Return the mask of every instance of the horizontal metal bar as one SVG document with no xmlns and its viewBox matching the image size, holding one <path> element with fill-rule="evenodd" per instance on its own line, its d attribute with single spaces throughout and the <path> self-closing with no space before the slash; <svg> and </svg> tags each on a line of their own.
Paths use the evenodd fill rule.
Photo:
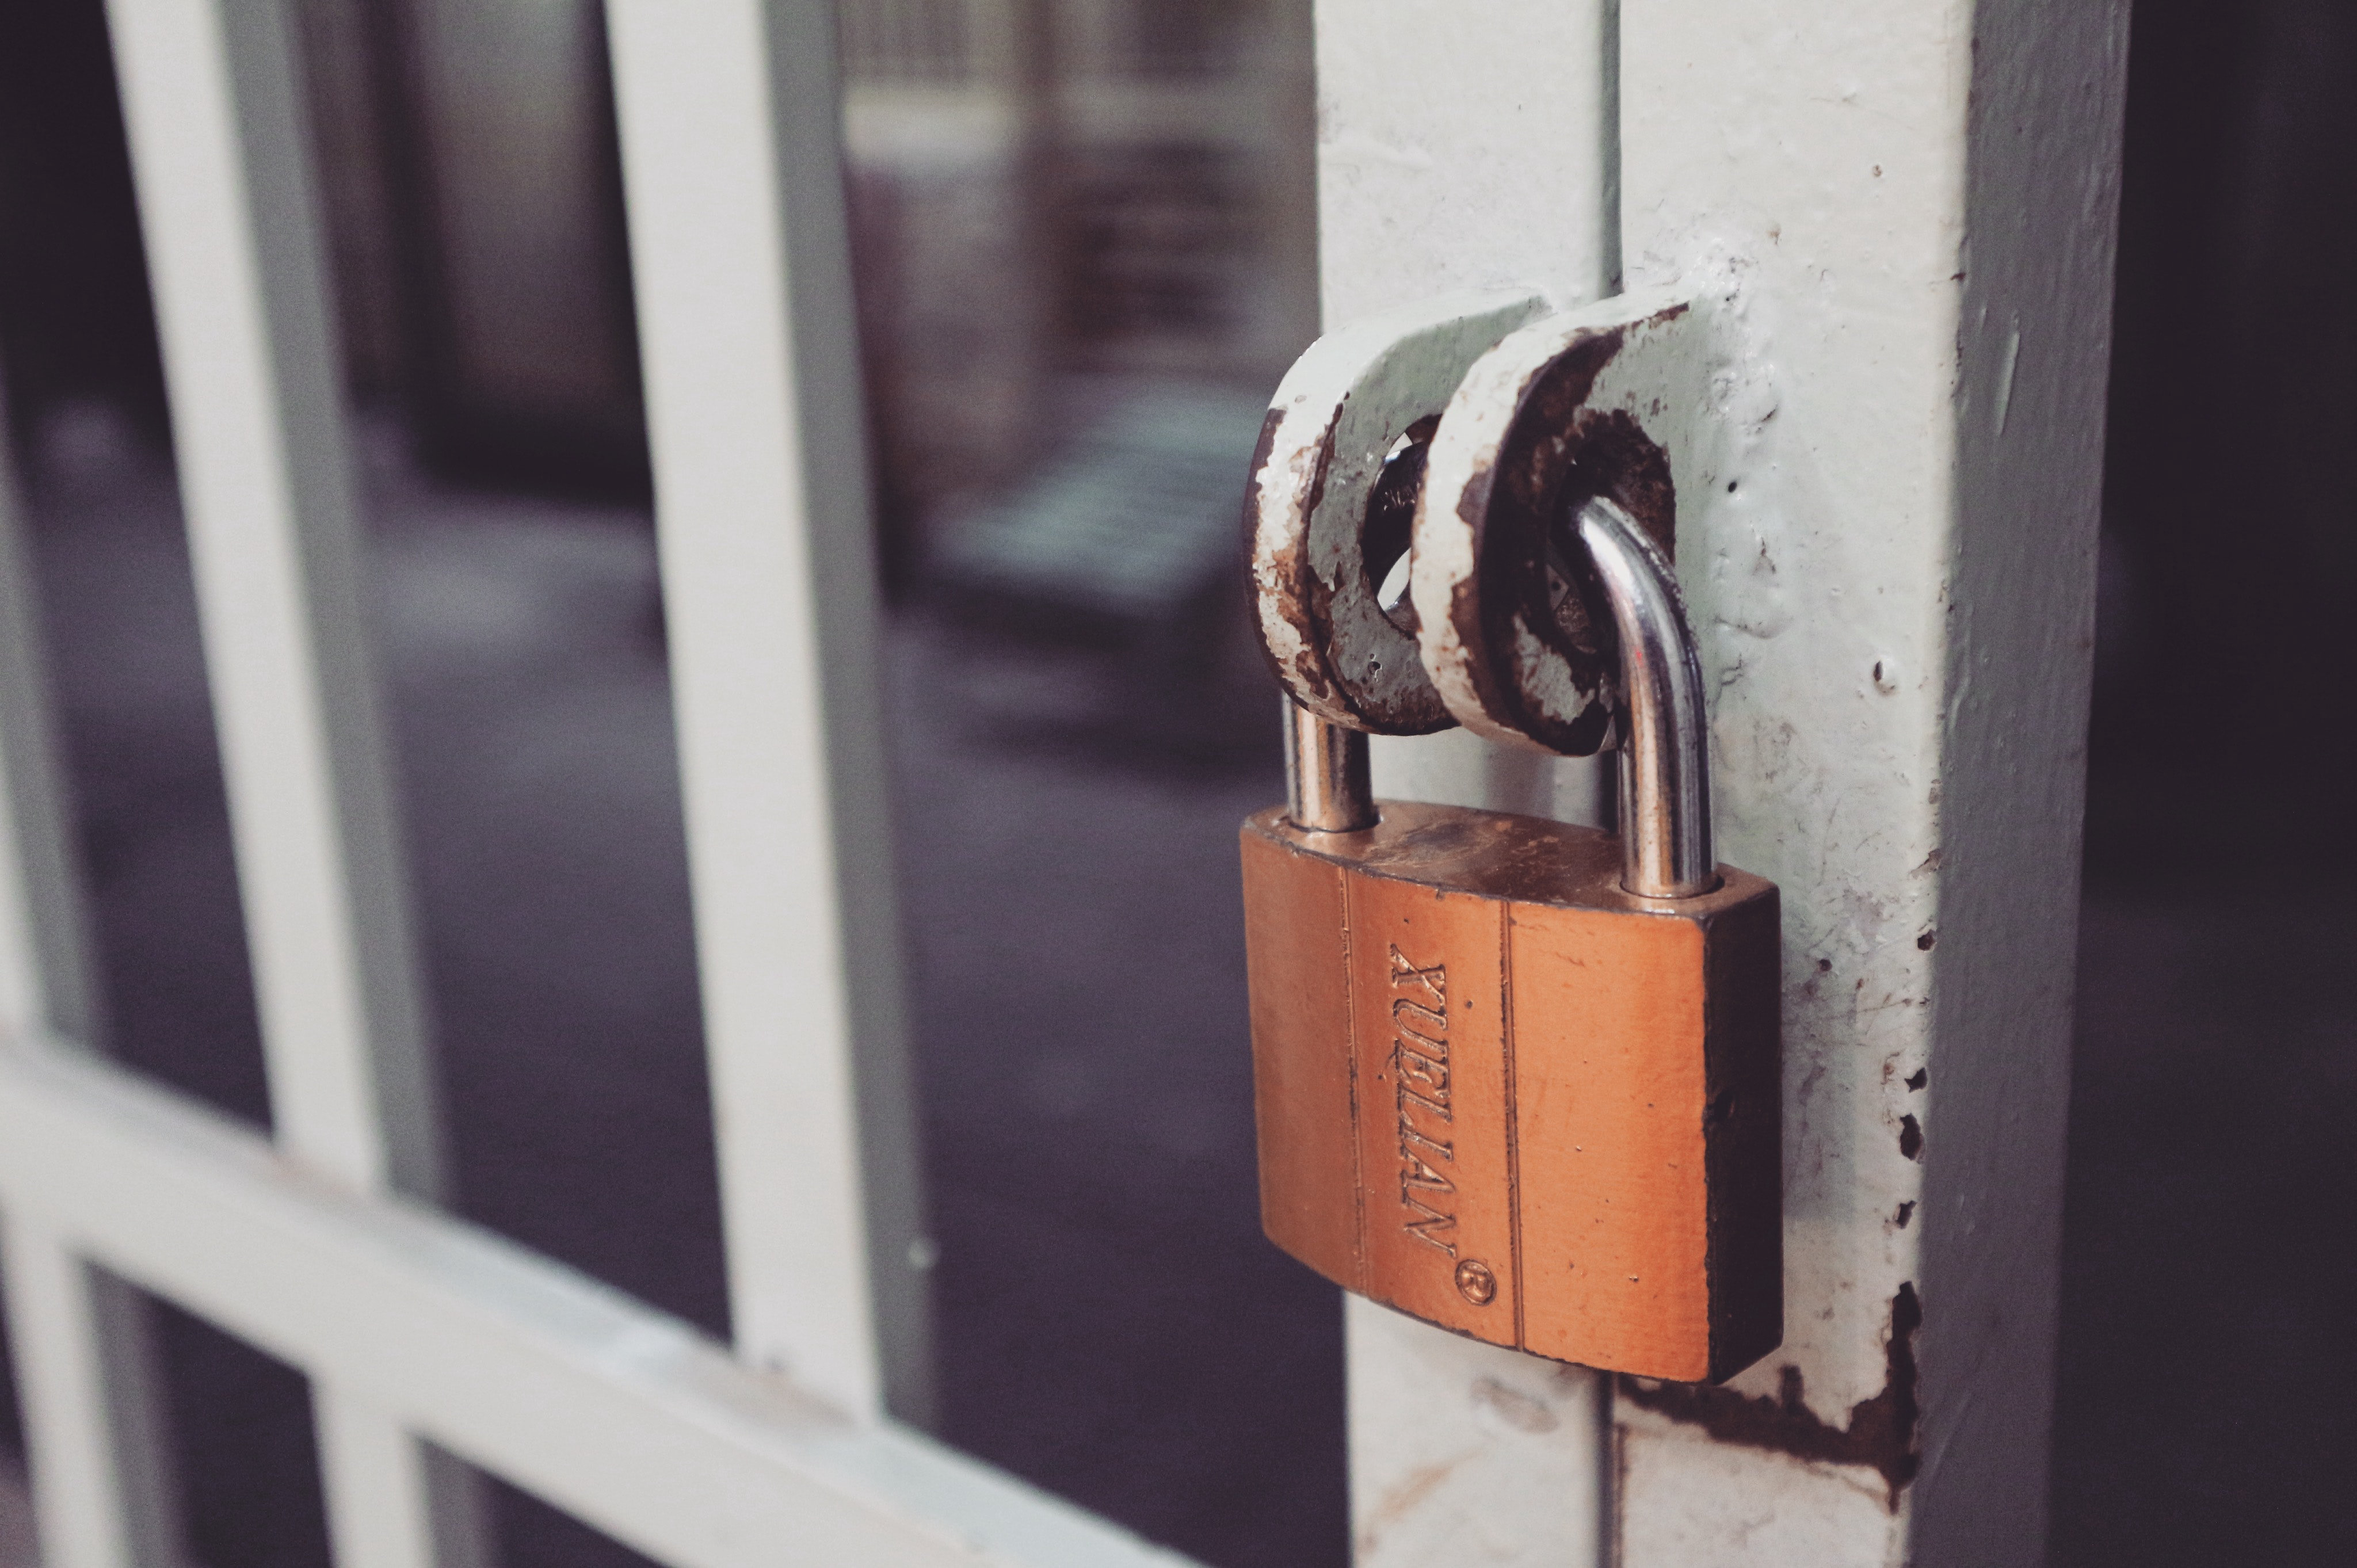
<svg viewBox="0 0 2357 1568">
<path fill-rule="evenodd" d="M 0 1205 L 38 1219 L 87 1259 L 208 1317 L 277 1357 L 371 1400 L 404 1426 L 676 1568 L 763 1568 L 790 1563 L 1090 1568 L 1182 1568 L 1186 1561 L 904 1427 L 860 1423 L 740 1362 L 688 1326 L 490 1234 L 401 1199 L 356 1196 L 311 1176 L 228 1120 L 80 1052 L 25 1045 L 0 1047 Z"/>
</svg>

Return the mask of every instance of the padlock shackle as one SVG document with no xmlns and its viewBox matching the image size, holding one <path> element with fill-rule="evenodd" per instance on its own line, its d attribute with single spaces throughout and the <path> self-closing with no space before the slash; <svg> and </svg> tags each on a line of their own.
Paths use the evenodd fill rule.
<svg viewBox="0 0 2357 1568">
<path fill-rule="evenodd" d="M 1303 709 L 1289 695 L 1283 699 L 1288 817 L 1297 827 L 1313 832 L 1357 832 L 1374 826 L 1379 818 L 1372 792 L 1369 743 L 1365 733 L 1329 722 Z"/>
<path fill-rule="evenodd" d="M 1577 533 L 1590 558 L 1615 625 L 1620 650 L 1621 719 L 1620 810 L 1624 889 L 1641 897 L 1681 898 L 1705 894 L 1719 886 L 1711 827 L 1706 718 L 1699 659 L 1673 574 L 1658 548 L 1619 504 L 1596 497 L 1584 502 L 1576 519 Z"/>
</svg>

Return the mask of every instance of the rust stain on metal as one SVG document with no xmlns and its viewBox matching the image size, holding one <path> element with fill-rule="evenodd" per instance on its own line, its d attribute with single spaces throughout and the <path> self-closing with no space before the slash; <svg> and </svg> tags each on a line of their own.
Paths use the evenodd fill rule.
<svg viewBox="0 0 2357 1568">
<path fill-rule="evenodd" d="M 1620 1398 L 1681 1423 L 1701 1427 L 1717 1441 L 1780 1453 L 1809 1462 L 1867 1466 L 1879 1472 L 1887 1484 L 1889 1507 L 1896 1513 L 1901 1493 L 1918 1474 L 1920 1409 L 1913 1337 L 1922 1324 L 1921 1308 L 1911 1282 L 1901 1284 L 1892 1301 L 1885 1385 L 1879 1392 L 1852 1406 L 1846 1427 L 1834 1427 L 1807 1407 L 1800 1368 L 1784 1366 L 1776 1395 L 1748 1396 L 1727 1389 L 1696 1384 L 1656 1383 L 1623 1376 L 1617 1380 Z"/>
<path fill-rule="evenodd" d="M 1383 578 L 1412 546 L 1414 514 L 1420 495 L 1430 444 L 1439 424 L 1438 415 L 1428 415 L 1411 424 L 1402 435 L 1403 446 L 1396 455 L 1386 459 L 1370 495 L 1360 557 L 1368 593 L 1379 599 Z M 1386 617 L 1412 638 L 1415 630 L 1413 602 L 1404 601 L 1397 614 L 1386 609 Z"/>
<path fill-rule="evenodd" d="M 1249 556 L 1256 539 L 1261 497 L 1260 477 L 1272 455 L 1276 434 L 1286 419 L 1286 409 L 1274 405 L 1267 411 L 1248 469 L 1241 517 L 1246 552 Z"/>
<path fill-rule="evenodd" d="M 1319 653 L 1318 639 L 1308 636 L 1310 627 L 1323 628 L 1323 618 L 1311 618 L 1312 607 L 1304 600 L 1304 587 L 1316 582 L 1308 567 L 1305 543 L 1275 553 L 1266 574 L 1249 573 L 1245 588 L 1253 602 L 1248 606 L 1258 626 L 1264 599 L 1271 601 L 1266 609 L 1304 633 L 1307 645 L 1293 656 L 1287 670 L 1264 636 L 1254 639 L 1281 689 L 1307 691 L 1330 701 L 1336 697 L 1331 678 Z M 1272 456 L 1277 433 L 1287 418 L 1288 409 L 1278 405 L 1267 411 L 1248 473 L 1241 513 L 1247 559 L 1254 555 L 1265 501 L 1261 477 Z M 1318 464 L 1310 481 L 1305 516 L 1323 489 L 1331 439 L 1319 447 Z"/>
<path fill-rule="evenodd" d="M 1411 545 L 1414 514 L 1438 414 L 1429 413 L 1410 423 L 1401 435 L 1407 445 L 1383 459 L 1358 517 L 1355 543 L 1331 580 L 1312 567 L 1308 606 L 1334 687 L 1335 697 L 1362 727 L 1379 735 L 1422 735 L 1455 725 L 1416 655 L 1411 606 L 1409 625 L 1381 608 L 1380 589 L 1388 569 Z M 1340 425 L 1337 420 L 1321 448 L 1310 510 L 1318 505 Z M 1338 599 L 1375 607 L 1379 619 L 1352 618 L 1339 625 L 1333 607 Z"/>
<path fill-rule="evenodd" d="M 1476 567 L 1452 594 L 1449 620 L 1463 645 L 1494 651 L 1471 672 L 1485 708 L 1552 751 L 1573 756 L 1592 754 L 1608 741 L 1612 715 L 1606 697 L 1618 659 L 1608 618 L 1598 614 L 1583 553 L 1564 544 L 1562 521 L 1567 510 L 1593 496 L 1608 496 L 1624 508 L 1673 560 L 1676 500 L 1667 455 L 1628 411 L 1587 408 L 1598 377 L 1625 347 L 1628 327 L 1584 334 L 1531 377 L 1522 388 L 1511 426 L 1489 467 L 1477 470 L 1458 495 L 1458 514 L 1473 533 Z M 1564 662 L 1585 702 L 1575 715 L 1546 712 L 1530 694 L 1533 671 L 1512 668 L 1504 661 L 1531 639 Z M 1684 314 L 1683 306 L 1652 319 L 1654 325 Z"/>
<path fill-rule="evenodd" d="M 1304 633 L 1308 644 L 1301 660 L 1305 667 L 1315 664 L 1315 674 L 1308 679 L 1321 695 L 1343 708 L 1355 710 L 1332 669 L 1331 586 L 1318 575 L 1309 557 L 1309 535 L 1306 527 L 1299 546 L 1279 558 L 1294 607 L 1288 618 Z M 1301 508 L 1304 520 L 1314 517 L 1324 497 L 1333 456 L 1333 431 L 1330 424 L 1318 443 L 1315 463 Z"/>
<path fill-rule="evenodd" d="M 1299 408 L 1279 405 L 1266 416 L 1243 498 L 1243 526 L 1254 565 L 1248 585 L 1262 656 L 1283 689 L 1320 717 L 1380 735 L 1418 735 L 1448 727 L 1453 721 L 1415 655 L 1413 629 L 1385 615 L 1371 628 L 1361 611 L 1378 598 L 1380 584 L 1370 579 L 1369 540 L 1399 512 L 1397 553 L 1405 553 L 1426 448 L 1438 416 L 1427 414 L 1409 426 L 1410 448 L 1385 467 L 1354 524 L 1340 562 L 1321 567 L 1320 537 L 1334 526 L 1313 521 L 1328 500 L 1347 395 L 1325 419 L 1314 445 L 1297 445 L 1271 482 L 1263 483 L 1287 424 L 1307 417 Z M 1296 636 L 1275 647 L 1268 632 L 1272 623 L 1289 627 Z"/>
</svg>

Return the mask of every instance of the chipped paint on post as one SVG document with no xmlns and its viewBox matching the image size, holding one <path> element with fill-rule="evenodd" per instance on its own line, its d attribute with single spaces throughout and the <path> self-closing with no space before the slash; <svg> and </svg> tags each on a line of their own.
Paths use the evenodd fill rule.
<svg viewBox="0 0 2357 1568">
<path fill-rule="evenodd" d="M 1682 0 L 1629 8 L 1619 27 L 1618 144 L 1500 135 L 1512 113 L 1545 102 L 1562 63 L 1523 44 L 1572 24 L 1527 5 L 1324 0 L 1319 11 L 1327 299 L 1378 306 L 1468 283 L 1534 282 L 1574 307 L 1581 262 L 1532 252 L 1564 239 L 1552 193 L 1601 188 L 1616 158 L 1620 204 L 1593 231 L 1624 236 L 1628 282 L 1690 300 L 1715 346 L 1705 412 L 1727 440 L 1714 482 L 1677 497 L 1677 569 L 1711 673 L 1721 853 L 1779 881 L 1786 897 L 1786 1345 L 1719 1391 L 1631 1385 L 1618 1398 L 1609 1484 L 1583 1527 L 1559 1506 L 1492 1560 L 1711 1568 L 2036 1563 L 2041 1552 L 2079 818 L 2126 14 L 2123 0 L 2047 7 L 2018 0 L 1837 0 L 1769 7 Z M 1439 1489 L 1401 1504 L 1414 1423 L 1400 1363 L 1448 1366 L 1459 1405 L 1484 1374 L 1469 1353 L 1371 1331 L 1372 1308 L 1352 1305 L 1351 1423 L 1361 1530 L 1391 1507 L 1366 1562 L 1419 1562 L 1383 1544 L 1440 1519 Z M 1501 752 L 1463 736 L 1377 743 L 1380 791 L 1495 805 Z M 1515 1497 L 1518 1473 L 1579 1485 L 1559 1455 L 1495 1439 L 1453 1458 L 1449 1483 Z M 1532 235 L 1455 213 L 1545 213 Z M 1460 37 L 1426 49 L 1444 11 Z"/>
<path fill-rule="evenodd" d="M 2035 1563 L 2041 1551 L 2080 798 L 2126 8 L 1933 1 L 1732 9 L 1713 0 L 1670 0 L 1628 13 L 1623 38 L 1622 219 L 1631 283 L 1685 287 L 1746 349 L 1712 399 L 1741 445 L 1698 516 L 1681 510 L 1682 574 L 1717 683 L 1714 714 L 1723 852 L 1779 879 L 1787 897 L 1787 1346 L 1724 1391 L 1790 1418 L 1749 1423 L 1698 1403 L 1624 1399 L 1624 1547 L 1628 1563 Z M 2016 323 L 2023 343 L 2002 428 L 1996 409 Z M 1900 1423 L 1899 1374 L 1910 1373 L 1915 1421 Z M 1883 1423 L 1878 1442 L 1857 1444 L 1859 1414 Z"/>
<path fill-rule="evenodd" d="M 1903 1283 L 1893 1299 L 1886 1345 L 1887 1376 L 1881 1391 L 1850 1407 L 1846 1423 L 1836 1427 L 1810 1408 L 1802 1369 L 1781 1357 L 1776 1393 L 1754 1395 L 1731 1388 L 1672 1383 L 1623 1376 L 1617 1382 L 1618 1398 L 1626 1403 L 1705 1432 L 1716 1442 L 1751 1447 L 1821 1464 L 1867 1467 L 1882 1476 L 1890 1511 L 1897 1513 L 1904 1490 L 1917 1475 L 1920 1410 L 1914 1340 L 1921 1323 L 1921 1306 L 1911 1283 Z"/>
</svg>

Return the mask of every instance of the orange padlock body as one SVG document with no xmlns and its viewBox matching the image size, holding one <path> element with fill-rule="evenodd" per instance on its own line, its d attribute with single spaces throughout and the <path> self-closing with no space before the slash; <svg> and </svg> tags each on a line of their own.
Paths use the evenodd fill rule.
<svg viewBox="0 0 2357 1568">
<path fill-rule="evenodd" d="M 1304 832 L 1275 808 L 1247 820 L 1242 837 L 1264 1230 L 1279 1247 L 1342 1286 L 1458 1333 L 1568 1362 L 1680 1381 L 1721 1381 L 1781 1341 L 1780 926 L 1775 886 L 1728 866 L 1716 893 L 1671 902 L 1623 893 L 1620 841 L 1598 831 L 1510 814 L 1386 800 L 1376 828 L 1351 833 Z"/>
</svg>

